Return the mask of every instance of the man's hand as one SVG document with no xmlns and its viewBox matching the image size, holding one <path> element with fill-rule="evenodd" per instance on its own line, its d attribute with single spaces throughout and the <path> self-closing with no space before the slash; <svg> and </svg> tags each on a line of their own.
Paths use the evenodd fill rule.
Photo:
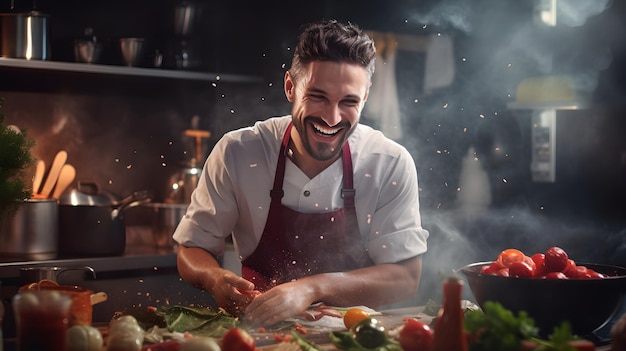
<svg viewBox="0 0 626 351">
<path fill-rule="evenodd" d="M 255 297 L 248 292 L 250 291 L 254 291 L 254 284 L 238 276 L 232 272 L 224 270 L 224 273 L 219 281 L 219 283 L 214 285 L 210 291 L 209 291 L 220 307 L 224 308 L 228 312 L 236 316 L 240 315 L 250 303 L 253 299 Z"/>
<path fill-rule="evenodd" d="M 180 245 L 178 250 L 177 259 L 177 266 L 182 278 L 193 285 L 206 291 L 211 294 L 218 306 L 223 308 L 228 312 L 234 315 L 239 315 L 251 301 L 253 297 L 249 292 L 254 290 L 254 284 L 251 282 L 238 276 L 233 272 L 222 268 L 215 257 L 205 250 L 197 247 L 187 247 Z"/>
<path fill-rule="evenodd" d="M 295 281 L 282 284 L 271 289 L 253 299 L 245 310 L 245 319 L 250 322 L 253 326 L 270 326 L 276 323 L 298 315 L 307 310 L 314 301 L 309 289 L 305 285 L 302 281 Z"/>
</svg>

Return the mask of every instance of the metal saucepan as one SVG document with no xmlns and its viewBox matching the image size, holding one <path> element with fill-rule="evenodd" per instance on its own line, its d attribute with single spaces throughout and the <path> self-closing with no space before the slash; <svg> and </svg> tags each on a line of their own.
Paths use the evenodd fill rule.
<svg viewBox="0 0 626 351">
<path fill-rule="evenodd" d="M 120 200 L 115 196 L 109 193 L 101 191 L 94 183 L 84 183 L 78 182 L 79 187 L 66 192 L 59 201 L 59 255 L 65 257 L 108 256 L 117 256 L 123 254 L 126 246 L 126 231 L 123 214 L 126 209 L 151 201 L 151 194 L 145 190 L 136 192 Z M 92 186 L 85 188 L 85 184 Z"/>
</svg>

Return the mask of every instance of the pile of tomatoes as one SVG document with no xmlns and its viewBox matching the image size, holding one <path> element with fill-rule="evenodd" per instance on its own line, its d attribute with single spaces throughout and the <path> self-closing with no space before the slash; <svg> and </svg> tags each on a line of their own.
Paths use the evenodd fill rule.
<svg viewBox="0 0 626 351">
<path fill-rule="evenodd" d="M 538 253 L 528 256 L 519 250 L 511 248 L 505 250 L 500 253 L 495 261 L 488 266 L 482 267 L 481 273 L 486 274 L 509 277 L 539 278 L 544 279 L 591 279 L 606 278 L 604 274 L 595 271 L 582 265 L 577 265 L 575 261 L 570 259 L 566 251 L 559 247 L 554 246 L 549 248 L 543 253 Z"/>
</svg>

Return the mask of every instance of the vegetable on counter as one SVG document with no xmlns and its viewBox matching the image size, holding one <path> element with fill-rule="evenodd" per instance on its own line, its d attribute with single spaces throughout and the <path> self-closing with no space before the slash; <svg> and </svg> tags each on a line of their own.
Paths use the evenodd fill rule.
<svg viewBox="0 0 626 351">
<path fill-rule="evenodd" d="M 233 351 L 254 351 L 256 346 L 254 338 L 246 331 L 242 329 L 237 327 L 233 327 L 226 332 L 221 339 L 221 345 L 224 350 Z"/>
<path fill-rule="evenodd" d="M 523 311 L 516 315 L 498 303 L 487 301 L 483 311 L 469 311 L 465 313 L 464 328 L 468 338 L 469 351 L 518 351 L 522 350 L 529 351 L 592 351 L 596 348 L 592 342 L 578 337 L 571 332 L 570 325 L 566 322 L 555 328 L 546 341 L 538 337 L 538 329 L 531 318 Z"/>
<path fill-rule="evenodd" d="M 368 312 L 360 308 L 356 307 L 352 307 L 347 310 L 343 316 L 343 321 L 346 328 L 349 329 L 356 325 L 358 323 L 370 316 Z"/>
<path fill-rule="evenodd" d="M 239 326 L 239 320 L 225 311 L 221 309 L 216 310 L 207 308 L 195 307 L 189 307 L 177 305 L 169 307 L 163 307 L 161 311 L 155 312 L 164 318 L 168 329 L 177 332 L 188 332 L 196 336 L 202 336 L 220 338 L 231 328 Z"/>
<path fill-rule="evenodd" d="M 405 351 L 415 350 L 428 351 L 432 349 L 434 337 L 433 331 L 428 324 L 422 322 L 412 318 L 408 318 L 405 325 L 400 331 L 397 337 L 401 347 Z"/>
<path fill-rule="evenodd" d="M 518 351 L 523 340 L 527 340 L 538 337 L 538 329 L 535 327 L 534 322 L 525 312 L 521 312 L 516 316 L 511 311 L 504 308 L 501 304 L 487 301 L 483 311 L 470 311 L 465 313 L 464 324 L 465 331 L 468 335 L 468 345 L 470 351 L 487 351 L 491 350 L 506 351 Z"/>
<path fill-rule="evenodd" d="M 351 351 L 403 351 L 398 341 L 388 337 L 385 329 L 376 318 L 368 317 L 355 325 L 346 332 L 342 331 L 334 331 L 330 333 L 329 337 L 334 346 L 340 350 Z"/>
<path fill-rule="evenodd" d="M 221 351 L 221 348 L 218 343 L 214 338 L 206 337 L 194 337 L 187 340 L 183 345 L 180 351 Z"/>
<path fill-rule="evenodd" d="M 139 351 L 142 349 L 144 338 L 144 331 L 138 323 L 135 317 L 128 315 L 124 315 L 110 322 L 108 335 L 106 341 L 106 351 Z"/>
<path fill-rule="evenodd" d="M 76 325 L 68 328 L 66 332 L 67 334 L 67 351 L 100 351 L 102 348 L 104 343 L 102 335 L 99 330 L 89 325 Z"/>
</svg>

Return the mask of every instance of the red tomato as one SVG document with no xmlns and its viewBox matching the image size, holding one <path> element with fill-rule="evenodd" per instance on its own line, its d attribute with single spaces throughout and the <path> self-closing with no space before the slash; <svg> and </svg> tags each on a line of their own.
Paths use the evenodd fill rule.
<svg viewBox="0 0 626 351">
<path fill-rule="evenodd" d="M 577 340 L 569 341 L 568 345 L 572 347 L 574 350 L 579 351 L 595 351 L 596 348 L 594 343 L 588 340 L 583 339 L 579 339 Z"/>
<path fill-rule="evenodd" d="M 588 268 L 587 271 L 588 278 L 594 279 L 605 278 L 607 277 L 607 275 L 600 273 Z"/>
<path fill-rule="evenodd" d="M 576 264 L 572 259 L 568 259 L 565 268 L 561 271 L 569 277 L 572 277 L 576 276 L 576 268 L 577 268 Z M 571 273 L 573 275 L 571 276 L 570 275 Z"/>
<path fill-rule="evenodd" d="M 552 247 L 547 249 L 545 253 L 545 264 L 546 272 L 562 272 L 566 268 L 569 259 L 567 253 L 562 249 L 558 247 Z"/>
<path fill-rule="evenodd" d="M 547 279 L 568 279 L 568 278 L 564 273 L 560 272 L 550 272 L 545 275 L 546 280 Z"/>
<path fill-rule="evenodd" d="M 427 351 L 431 350 L 434 337 L 433 332 L 429 325 L 420 321 L 410 318 L 408 318 L 404 326 L 399 333 L 398 338 L 400 345 L 404 351 L 415 351 L 413 350 Z"/>
<path fill-rule="evenodd" d="M 493 261 L 489 266 L 483 266 L 481 269 L 481 273 L 486 274 L 494 274 L 498 271 L 504 268 L 506 268 L 497 261 Z"/>
<path fill-rule="evenodd" d="M 541 276 L 545 275 L 545 254 L 541 253 L 537 253 L 533 255 L 532 254 L 531 258 L 535 264 L 536 268 L 535 276 Z"/>
<path fill-rule="evenodd" d="M 254 339 L 248 332 L 242 329 L 235 327 L 228 330 L 223 336 L 221 340 L 221 346 L 223 350 L 236 351 L 254 351 L 256 346 Z"/>
<path fill-rule="evenodd" d="M 587 268 L 584 266 L 575 266 L 577 265 L 572 266 L 568 264 L 566 268 L 563 272 L 568 278 L 575 279 L 583 279 L 587 278 L 587 273 L 588 275 Z"/>
<path fill-rule="evenodd" d="M 527 262 L 525 261 L 521 261 L 523 262 L 515 262 L 511 264 L 508 268 L 509 272 L 509 276 L 514 277 L 519 277 L 530 278 L 534 276 L 535 272 L 535 271 L 531 265 Z"/>
<path fill-rule="evenodd" d="M 501 252 L 498 256 L 497 260 L 501 265 L 505 267 L 509 267 L 512 263 L 516 262 L 520 262 L 523 261 L 525 256 L 524 253 L 519 250 L 510 248 Z"/>
<path fill-rule="evenodd" d="M 505 277 L 509 277 L 510 276 L 509 272 L 509 268 L 503 268 L 494 273 L 494 275 L 499 276 Z"/>
</svg>

